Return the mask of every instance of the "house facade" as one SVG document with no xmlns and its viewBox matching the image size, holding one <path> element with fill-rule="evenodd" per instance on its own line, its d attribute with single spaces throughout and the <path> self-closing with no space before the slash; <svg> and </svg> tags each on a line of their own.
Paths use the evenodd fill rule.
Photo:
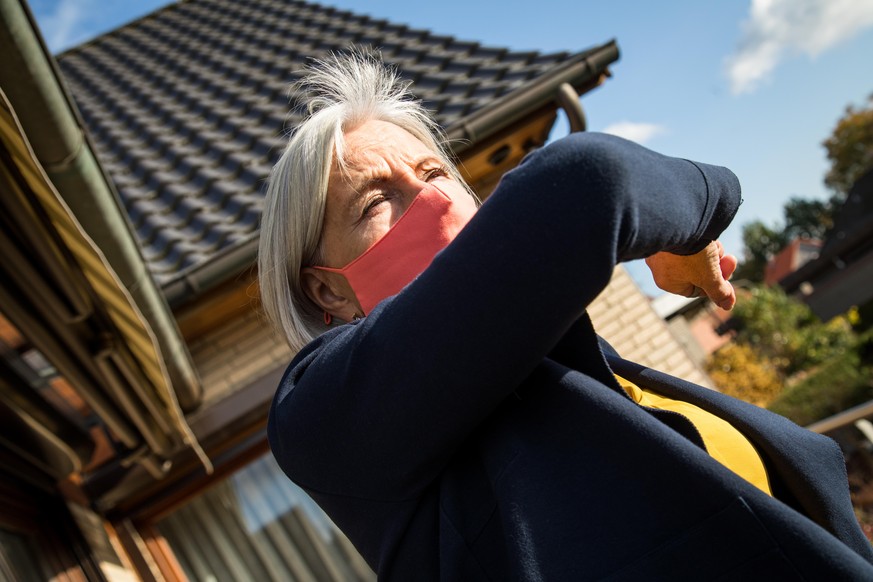
<svg viewBox="0 0 873 582">
<path fill-rule="evenodd" d="M 873 298 L 873 171 L 867 171 L 853 186 L 835 218 L 834 226 L 828 234 L 817 256 L 779 279 L 779 283 L 787 293 L 798 295 L 813 311 L 818 317 L 825 321 L 854 307 L 870 309 L 870 303 Z"/>
</svg>

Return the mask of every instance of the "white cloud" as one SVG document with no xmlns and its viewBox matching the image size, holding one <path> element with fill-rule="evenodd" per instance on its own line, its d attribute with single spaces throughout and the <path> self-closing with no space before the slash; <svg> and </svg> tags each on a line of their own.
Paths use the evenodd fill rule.
<svg viewBox="0 0 873 582">
<path fill-rule="evenodd" d="M 610 125 L 603 129 L 603 133 L 611 134 L 642 144 L 647 142 L 659 135 L 666 133 L 666 127 L 657 124 L 647 123 L 641 123 L 626 121 L 622 121 Z"/>
<path fill-rule="evenodd" d="M 53 52 L 57 52 L 69 47 L 81 41 L 86 32 L 83 28 L 84 20 L 92 6 L 91 0 L 59 0 L 53 11 L 39 18 L 40 28 L 49 48 Z"/>
<path fill-rule="evenodd" d="M 742 25 L 743 33 L 737 51 L 726 60 L 726 71 L 733 94 L 753 92 L 770 74 L 783 59 L 800 54 L 813 58 L 842 42 L 847 41 L 862 30 L 873 25 L 873 0 L 752 0 L 749 17 Z"/>
</svg>

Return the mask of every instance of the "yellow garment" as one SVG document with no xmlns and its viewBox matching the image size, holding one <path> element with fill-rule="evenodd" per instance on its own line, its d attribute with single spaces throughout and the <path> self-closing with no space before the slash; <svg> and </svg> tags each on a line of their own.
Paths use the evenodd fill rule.
<svg viewBox="0 0 873 582">
<path fill-rule="evenodd" d="M 671 399 L 656 393 L 642 389 L 626 379 L 616 375 L 616 379 L 635 402 L 642 406 L 679 413 L 689 420 L 699 432 L 709 454 L 717 461 L 766 493 L 772 495 L 767 474 L 761 457 L 748 439 L 728 422 L 707 411 L 687 402 Z"/>
</svg>

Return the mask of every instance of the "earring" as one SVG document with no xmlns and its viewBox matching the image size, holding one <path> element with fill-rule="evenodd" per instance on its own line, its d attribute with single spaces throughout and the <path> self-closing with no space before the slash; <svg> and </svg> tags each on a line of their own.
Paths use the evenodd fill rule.
<svg viewBox="0 0 873 582">
<path fill-rule="evenodd" d="M 324 321 L 325 325 L 331 325 L 332 321 L 332 315 L 326 311 L 324 311 Z"/>
</svg>

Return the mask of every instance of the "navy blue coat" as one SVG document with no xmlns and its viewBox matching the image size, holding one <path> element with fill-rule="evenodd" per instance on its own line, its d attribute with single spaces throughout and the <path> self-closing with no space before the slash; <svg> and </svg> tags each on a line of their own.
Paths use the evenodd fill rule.
<svg viewBox="0 0 873 582">
<path fill-rule="evenodd" d="M 853 516 L 841 452 L 834 443 L 767 411 L 624 360 L 596 336 L 584 310 L 607 284 L 615 264 L 664 250 L 684 255 L 699 251 L 729 224 L 740 203 L 739 183 L 727 169 L 662 156 L 616 137 L 579 133 L 533 153 L 506 177 L 470 223 L 416 280 L 361 321 L 329 331 L 302 350 L 292 362 L 274 399 L 267 428 L 272 449 L 282 469 L 321 505 L 384 580 L 683 580 L 742 579 L 873 580 L 873 554 Z M 694 426 L 680 415 L 640 408 L 617 385 L 613 373 L 674 398 L 689 401 L 729 421 L 752 441 L 765 461 L 775 498 L 765 494 L 710 458 Z"/>
</svg>

